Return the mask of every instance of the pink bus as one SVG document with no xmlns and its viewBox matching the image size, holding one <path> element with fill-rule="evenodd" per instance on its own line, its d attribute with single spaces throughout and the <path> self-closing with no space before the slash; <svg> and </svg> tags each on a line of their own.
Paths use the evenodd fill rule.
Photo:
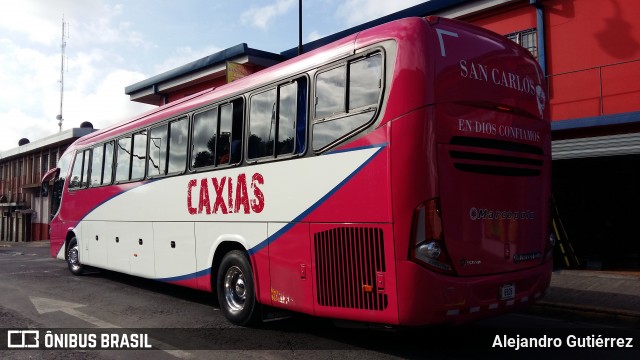
<svg viewBox="0 0 640 360">
<path fill-rule="evenodd" d="M 527 51 L 502 36 L 457 21 L 432 17 L 403 19 L 363 31 L 221 87 L 201 92 L 79 139 L 62 155 L 58 167 L 42 180 L 53 180 L 55 215 L 50 225 L 51 255 L 67 261 L 70 271 L 78 276 L 88 265 L 216 293 L 223 313 L 233 324 L 246 325 L 259 318 L 261 305 L 334 319 L 387 325 L 416 326 L 438 323 L 461 323 L 522 308 L 543 297 L 551 278 L 553 240 L 550 236 L 550 127 L 544 77 L 535 59 Z"/>
</svg>

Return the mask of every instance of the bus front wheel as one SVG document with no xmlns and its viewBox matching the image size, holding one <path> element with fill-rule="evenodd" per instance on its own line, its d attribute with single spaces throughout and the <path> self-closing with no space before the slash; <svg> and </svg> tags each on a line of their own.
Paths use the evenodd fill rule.
<svg viewBox="0 0 640 360">
<path fill-rule="evenodd" d="M 216 281 L 217 295 L 221 309 L 226 318 L 234 324 L 242 326 L 248 325 L 256 321 L 258 313 L 253 275 L 250 261 L 244 252 L 237 250 L 233 250 L 226 254 L 223 258 L 218 269 Z"/>
<path fill-rule="evenodd" d="M 81 275 L 84 270 L 84 266 L 80 263 L 79 254 L 79 248 L 77 240 L 74 236 L 69 242 L 67 249 L 67 259 L 68 267 L 70 271 L 73 275 Z"/>
</svg>

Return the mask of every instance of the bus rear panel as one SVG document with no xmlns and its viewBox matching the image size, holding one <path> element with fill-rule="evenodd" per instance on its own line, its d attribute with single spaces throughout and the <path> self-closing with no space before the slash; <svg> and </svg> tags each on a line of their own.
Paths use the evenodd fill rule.
<svg viewBox="0 0 640 360">
<path fill-rule="evenodd" d="M 394 211 L 395 233 L 397 238 L 399 323 L 407 325 L 447 322 L 459 323 L 508 311 L 530 304 L 544 294 L 550 282 L 552 244 L 549 234 L 550 174 L 550 129 L 544 77 L 537 63 L 525 50 L 495 34 L 445 19 L 430 18 L 432 56 L 425 58 L 433 86 L 433 103 L 402 120 L 394 122 L 391 172 L 395 194 Z M 412 137 L 420 137 L 413 140 L 414 146 L 395 146 Z M 410 239 L 403 253 L 403 238 Z M 411 169 L 395 173 L 404 166 Z M 419 194 L 419 199 L 405 193 Z"/>
</svg>

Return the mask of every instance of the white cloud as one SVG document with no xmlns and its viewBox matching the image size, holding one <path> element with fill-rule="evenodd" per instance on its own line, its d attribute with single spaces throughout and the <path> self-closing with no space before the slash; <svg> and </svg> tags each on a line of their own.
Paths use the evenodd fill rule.
<svg viewBox="0 0 640 360">
<path fill-rule="evenodd" d="M 241 15 L 241 22 L 244 24 L 250 24 L 265 30 L 271 21 L 276 17 L 287 13 L 293 6 L 298 3 L 294 0 L 277 0 L 275 3 L 261 7 L 251 7 Z"/>
<path fill-rule="evenodd" d="M 318 31 L 312 31 L 307 37 L 307 41 L 310 42 L 317 40 L 324 37 L 325 35 L 320 34 Z"/>
<path fill-rule="evenodd" d="M 45 45 L 58 45 L 61 40 L 62 18 L 69 24 L 69 32 L 75 44 L 102 43 L 129 43 L 139 46 L 143 44 L 144 40 L 140 33 L 131 30 L 131 24 L 126 22 L 119 22 L 117 18 L 122 13 L 123 5 L 108 5 L 102 0 L 85 0 L 81 1 L 69 0 L 49 0 L 45 1 L 29 0 L 12 1 L 10 5 L 6 4 L 0 14 L 0 27 L 26 36 L 32 42 Z"/>
<path fill-rule="evenodd" d="M 144 74 L 123 70 L 115 70 L 105 76 L 96 88 L 95 92 L 87 93 L 75 91 L 65 92 L 64 119 L 63 127 L 68 128 L 79 127 L 82 122 L 87 121 L 91 122 L 95 128 L 100 129 L 129 118 L 150 109 L 155 106 L 130 101 L 128 97 L 124 94 L 124 87 L 147 78 Z"/>
<path fill-rule="evenodd" d="M 33 117 L 24 113 L 18 109 L 11 109 L 6 112 L 0 112 L 0 127 L 3 129 L 0 132 L 0 151 L 11 149 L 18 146 L 18 141 L 22 138 L 27 138 L 31 141 L 39 139 L 57 132 L 57 122 L 54 117 L 49 121 Z"/>
<path fill-rule="evenodd" d="M 418 4 L 426 2 L 426 0 L 397 0 L 393 1 L 381 0 L 345 0 L 338 8 L 336 12 L 336 17 L 343 19 L 348 26 L 354 26 L 404 9 Z"/>
<path fill-rule="evenodd" d="M 4 7 L 0 15 L 0 84 L 0 145 L 0 152 L 16 147 L 19 138 L 26 137 L 33 141 L 57 132 L 58 128 L 56 117 L 60 111 L 60 49 L 62 12 L 70 26 L 70 38 L 67 45 L 64 90 L 63 129 L 77 127 L 84 121 L 91 121 L 96 128 L 102 128 L 151 108 L 150 105 L 131 102 L 124 92 L 125 87 L 150 76 L 130 70 L 121 53 L 127 49 L 154 46 L 145 42 L 144 37 L 134 30 L 131 23 L 119 20 L 123 10 L 123 5 L 108 5 L 105 0 L 49 0 L 45 1 L 23 0 Z"/>
<path fill-rule="evenodd" d="M 20 109 L 18 112 L 31 116 L 35 116 L 42 110 L 42 100 L 49 92 L 56 92 L 59 87 L 58 76 L 60 68 L 60 57 L 45 54 L 34 49 L 22 48 L 7 40 L 0 43 L 0 81 L 3 85 L 0 89 L 0 113 L 8 113 L 12 109 Z"/>
<path fill-rule="evenodd" d="M 26 34 L 30 41 L 42 44 L 51 44 L 55 39 L 60 37 L 60 21 L 62 17 L 62 12 L 58 11 L 59 16 L 46 16 L 46 7 L 58 2 L 56 0 L 40 4 L 33 1 L 17 1 L 10 4 L 3 4 L 3 9 L 0 13 L 0 27 L 5 28 L 13 32 Z M 29 22 L 24 20 L 29 18 Z M 58 25 L 54 25 L 57 21 Z"/>
</svg>

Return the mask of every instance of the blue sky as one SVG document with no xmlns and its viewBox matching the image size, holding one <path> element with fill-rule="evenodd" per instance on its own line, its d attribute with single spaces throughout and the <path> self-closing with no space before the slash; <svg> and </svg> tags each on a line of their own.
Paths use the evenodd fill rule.
<svg viewBox="0 0 640 360">
<path fill-rule="evenodd" d="M 84 121 L 91 121 L 96 128 L 102 128 L 152 108 L 148 105 L 131 102 L 123 92 L 126 86 L 243 42 L 254 48 L 277 53 L 298 46 L 298 0 L 241 0 L 229 1 L 195 0 L 0 0 L 3 10 L 0 14 L 0 130 L 0 152 L 16 147 L 19 139 L 25 137 L 33 141 L 57 132 L 60 103 L 61 28 L 63 15 L 69 29 L 66 49 L 65 86 L 63 112 L 63 129 L 77 127 Z M 420 3 L 426 0 L 303 0 L 303 41 L 307 42 Z"/>
</svg>

